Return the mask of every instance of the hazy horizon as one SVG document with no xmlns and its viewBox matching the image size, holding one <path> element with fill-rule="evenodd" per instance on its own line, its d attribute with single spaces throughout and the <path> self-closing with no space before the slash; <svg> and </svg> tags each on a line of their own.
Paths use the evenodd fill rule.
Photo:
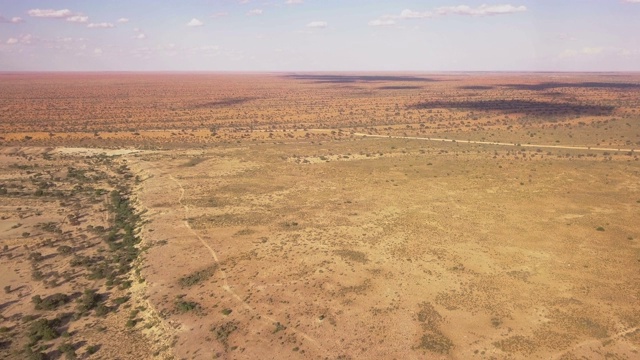
<svg viewBox="0 0 640 360">
<path fill-rule="evenodd" d="M 633 72 L 640 71 L 640 38 L 631 35 L 640 32 L 640 0 L 625 0 L 509 1 L 447 0 L 425 1 L 410 0 L 375 2 L 360 0 L 341 1 L 293 0 L 258 1 L 254 0 L 187 0 L 178 6 L 167 1 L 150 3 L 140 0 L 132 0 L 123 5 L 115 1 L 96 2 L 27 0 L 0 5 L 0 72 L 240 72 L 244 73 L 287 72 Z"/>
</svg>

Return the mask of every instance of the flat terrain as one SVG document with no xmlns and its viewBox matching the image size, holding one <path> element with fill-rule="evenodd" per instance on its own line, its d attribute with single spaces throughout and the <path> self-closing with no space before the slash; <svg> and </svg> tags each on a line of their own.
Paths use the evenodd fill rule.
<svg viewBox="0 0 640 360">
<path fill-rule="evenodd" d="M 30 351 L 61 357 L 70 348 L 84 358 L 277 359 L 424 359 L 634 359 L 640 357 L 640 178 L 640 77 L 636 74 L 250 74 L 3 74 L 0 84 L 1 135 L 0 209 L 1 285 L 10 288 L 0 295 L 0 355 L 20 359 Z M 60 337 L 50 339 L 34 335 L 34 324 L 44 318 Z M 69 297 L 48 310 L 37 300 L 59 293 Z M 91 308 L 82 307 L 86 289 L 98 294 Z"/>
</svg>

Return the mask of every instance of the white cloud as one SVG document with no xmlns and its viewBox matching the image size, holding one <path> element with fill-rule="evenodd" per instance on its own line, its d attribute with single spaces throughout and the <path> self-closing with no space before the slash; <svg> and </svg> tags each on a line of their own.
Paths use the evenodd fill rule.
<svg viewBox="0 0 640 360">
<path fill-rule="evenodd" d="M 286 0 L 286 2 L 284 2 L 288 5 L 298 4 L 302 4 L 303 2 L 303 0 Z"/>
<path fill-rule="evenodd" d="M 76 15 L 68 17 L 67 16 L 66 21 L 72 22 L 83 23 L 84 23 L 88 22 L 89 18 L 88 16 Z"/>
<path fill-rule="evenodd" d="M 114 24 L 105 22 L 101 22 L 103 23 L 91 23 L 86 26 L 89 28 L 114 28 L 115 26 Z"/>
<path fill-rule="evenodd" d="M 249 16 L 254 16 L 261 15 L 263 12 L 263 10 L 259 9 L 252 9 L 246 14 Z"/>
<path fill-rule="evenodd" d="M 623 2 L 628 3 L 640 3 L 640 0 L 623 0 Z"/>
<path fill-rule="evenodd" d="M 447 15 L 452 14 L 459 15 L 480 16 L 497 15 L 517 13 L 527 11 L 526 6 L 514 6 L 510 4 L 500 5 L 488 5 L 484 4 L 476 8 L 474 8 L 464 5 L 456 6 L 440 7 L 436 9 L 436 12 L 441 15 Z"/>
<path fill-rule="evenodd" d="M 638 55 L 640 54 L 640 50 L 621 49 L 619 49 L 618 52 L 619 55 L 625 57 L 631 56 Z"/>
<path fill-rule="evenodd" d="M 382 18 L 383 19 L 378 19 L 370 21 L 368 24 L 370 26 L 391 26 L 396 25 L 396 21 L 392 19 L 388 19 Z"/>
<path fill-rule="evenodd" d="M 219 13 L 215 13 L 210 16 L 212 18 L 218 18 L 223 17 L 229 15 L 229 13 L 227 12 L 217 12 Z"/>
<path fill-rule="evenodd" d="M 146 34 L 139 28 L 138 29 L 137 27 L 132 30 L 136 33 L 138 34 L 132 38 L 141 40 L 146 38 Z"/>
<path fill-rule="evenodd" d="M 406 9 L 401 12 L 399 18 L 404 19 L 417 19 L 428 18 L 433 17 L 433 13 L 428 11 L 424 12 L 418 12 L 407 9 Z"/>
<path fill-rule="evenodd" d="M 14 37 L 9 38 L 6 42 L 6 44 L 10 45 L 21 44 L 31 44 L 36 40 L 37 40 L 34 36 L 30 34 L 25 34 L 27 35 L 22 35 L 16 38 Z"/>
<path fill-rule="evenodd" d="M 312 21 L 306 25 L 306 27 L 313 28 L 326 28 L 328 25 L 328 23 L 324 21 Z"/>
<path fill-rule="evenodd" d="M 186 26 L 191 27 L 199 27 L 204 25 L 205 24 L 201 21 L 195 18 L 194 17 L 191 21 L 186 24 Z"/>
<path fill-rule="evenodd" d="M 455 6 L 439 7 L 432 11 L 427 11 L 421 12 L 408 9 L 403 10 L 399 15 L 385 15 L 375 20 L 369 22 L 369 26 L 384 26 L 393 25 L 392 21 L 398 19 L 419 19 L 432 18 L 438 16 L 457 15 L 476 16 L 480 17 L 481 16 L 500 15 L 518 13 L 527 11 L 526 6 L 514 6 L 509 4 L 503 5 L 488 5 L 484 4 L 475 8 L 465 5 Z"/>
<path fill-rule="evenodd" d="M 69 22 L 80 23 L 86 23 L 89 21 L 89 17 L 84 15 L 81 13 L 72 12 L 71 10 L 67 9 L 56 10 L 52 9 L 32 9 L 27 12 L 29 16 L 33 17 L 46 18 L 59 19 L 63 19 Z"/>
<path fill-rule="evenodd" d="M 396 21 L 391 19 L 375 19 L 377 20 L 373 20 L 368 23 L 369 26 L 392 26 L 396 24 Z"/>
<path fill-rule="evenodd" d="M 18 17 L 13 17 L 10 19 L 5 18 L 4 16 L 0 15 L 0 23 L 10 23 L 14 24 L 23 23 L 24 21 L 22 18 Z"/>
<path fill-rule="evenodd" d="M 616 48 L 594 47 L 584 47 L 579 50 L 571 49 L 567 49 L 561 52 L 558 56 L 560 58 L 570 58 L 582 55 L 583 56 L 594 56 L 603 54 L 608 53 L 608 54 L 615 53 Z M 620 55 L 624 55 L 618 49 L 617 53 Z"/>
<path fill-rule="evenodd" d="M 127 18 L 119 18 L 117 21 L 117 23 L 128 23 L 130 20 Z"/>
<path fill-rule="evenodd" d="M 557 35 L 557 39 L 564 41 L 575 41 L 578 39 L 566 33 L 561 33 Z"/>
<path fill-rule="evenodd" d="M 572 49 L 566 49 L 558 55 L 560 59 L 561 58 L 570 58 L 575 56 L 579 53 L 578 52 Z"/>
<path fill-rule="evenodd" d="M 211 53 L 217 53 L 220 49 L 220 47 L 216 45 L 205 45 L 197 47 L 191 49 L 191 50 L 196 52 Z"/>
<path fill-rule="evenodd" d="M 99 56 L 103 54 L 103 50 L 100 48 L 95 48 L 93 52 L 93 54 Z"/>
<path fill-rule="evenodd" d="M 62 19 L 77 15 L 68 9 L 55 10 L 51 9 L 41 9 L 32 9 L 27 12 L 29 16 L 35 17 L 52 18 L 57 18 Z"/>
<path fill-rule="evenodd" d="M 596 55 L 601 53 L 606 49 L 602 47 L 584 47 L 581 51 L 581 53 L 588 55 Z"/>
</svg>

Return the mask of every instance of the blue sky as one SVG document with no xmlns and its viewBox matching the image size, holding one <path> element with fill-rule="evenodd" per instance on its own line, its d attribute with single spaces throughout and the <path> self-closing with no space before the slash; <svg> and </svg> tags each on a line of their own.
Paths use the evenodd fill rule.
<svg viewBox="0 0 640 360">
<path fill-rule="evenodd" d="M 0 4 L 0 71 L 383 71 L 640 71 L 640 0 L 532 0 L 510 1 L 441 0 L 433 1 L 398 0 L 393 1 L 337 0 L 243 0 L 121 1 L 3 0 Z"/>
</svg>

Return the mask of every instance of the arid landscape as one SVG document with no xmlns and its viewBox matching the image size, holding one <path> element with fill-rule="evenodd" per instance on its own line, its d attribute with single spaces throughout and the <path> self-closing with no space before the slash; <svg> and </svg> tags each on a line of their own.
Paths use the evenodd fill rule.
<svg viewBox="0 0 640 360">
<path fill-rule="evenodd" d="M 640 359 L 640 74 L 634 73 L 448 73 L 0 73 L 0 286 L 0 358 L 27 359 Z"/>
</svg>

